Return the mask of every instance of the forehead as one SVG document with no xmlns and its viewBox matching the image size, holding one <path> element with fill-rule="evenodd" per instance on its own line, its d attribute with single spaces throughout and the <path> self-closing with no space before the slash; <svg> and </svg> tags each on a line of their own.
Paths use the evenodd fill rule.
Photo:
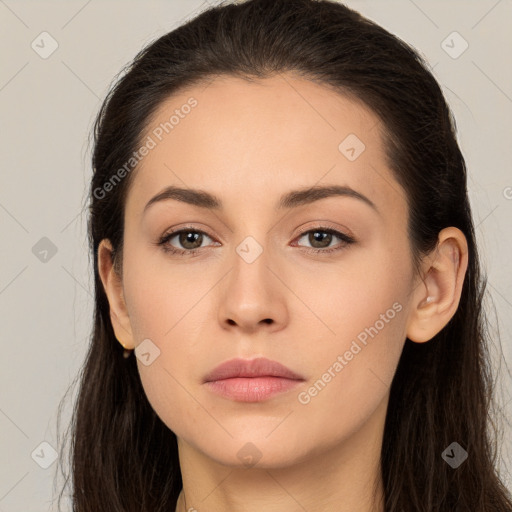
<svg viewBox="0 0 512 512">
<path fill-rule="evenodd" d="M 361 102 L 341 94 L 328 87 L 291 74 L 283 74 L 252 81 L 230 76 L 216 77 L 207 83 L 198 84 L 171 96 L 161 104 L 147 124 L 143 137 L 152 147 L 137 165 L 126 209 L 134 205 L 141 212 L 149 199 L 167 185 L 204 189 L 217 195 L 257 202 L 260 207 L 267 201 L 277 198 L 290 189 L 317 185 L 325 182 L 349 186 L 369 195 L 376 204 L 386 202 L 386 188 L 394 179 L 387 166 L 381 134 L 381 125 L 376 115 Z"/>
</svg>

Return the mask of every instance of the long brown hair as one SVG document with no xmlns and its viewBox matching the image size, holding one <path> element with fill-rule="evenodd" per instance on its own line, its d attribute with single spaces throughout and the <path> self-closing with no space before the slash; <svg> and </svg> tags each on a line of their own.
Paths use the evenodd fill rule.
<svg viewBox="0 0 512 512">
<path fill-rule="evenodd" d="M 416 344 L 407 339 L 391 388 L 381 455 L 386 512 L 435 511 L 512 512 L 512 499 L 497 475 L 497 434 L 489 415 L 493 410 L 494 385 L 489 364 L 489 334 L 482 304 L 487 281 L 481 274 L 467 189 L 465 162 L 458 145 L 454 120 L 439 85 L 418 53 L 403 41 L 344 5 L 327 0 L 249 0 L 210 8 L 190 21 L 156 40 L 140 52 L 113 86 L 101 108 L 94 127 L 93 174 L 89 197 L 89 243 L 94 262 L 95 305 L 93 330 L 87 358 L 78 378 L 79 390 L 72 419 L 70 451 L 73 512 L 168 512 L 174 509 L 182 485 L 176 437 L 159 418 L 147 400 L 138 373 L 135 357 L 123 358 L 110 321 L 108 302 L 98 273 L 97 248 L 103 238 L 111 239 L 117 269 L 122 273 L 123 222 L 125 201 L 134 172 L 129 172 L 106 193 L 104 186 L 128 161 L 138 147 L 150 117 L 165 99 L 179 90 L 223 74 L 252 79 L 292 71 L 361 100 L 379 116 L 385 127 L 386 157 L 397 181 L 406 189 L 409 208 L 409 239 L 415 263 L 436 246 L 439 231 L 453 225 L 465 234 L 470 256 L 458 310 L 445 328 L 428 343 Z M 441 453 L 455 441 L 470 454 L 456 470 L 442 460 Z"/>
</svg>

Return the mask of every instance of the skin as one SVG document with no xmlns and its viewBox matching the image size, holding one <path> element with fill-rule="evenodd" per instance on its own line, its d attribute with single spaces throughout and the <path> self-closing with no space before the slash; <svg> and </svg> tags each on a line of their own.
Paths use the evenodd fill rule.
<svg viewBox="0 0 512 512">
<path fill-rule="evenodd" d="M 440 231 L 438 249 L 424 258 L 419 274 L 414 272 L 407 230 L 406 194 L 393 177 L 384 154 L 380 121 L 365 105 L 297 76 L 287 73 L 251 83 L 235 77 L 217 77 L 207 86 L 199 84 L 173 96 L 160 106 L 147 129 L 146 136 L 192 96 L 199 104 L 140 162 L 127 196 L 122 277 L 113 270 L 109 240 L 102 241 L 99 248 L 99 270 L 111 308 L 111 319 L 118 340 L 130 350 L 149 338 L 161 353 L 148 367 L 136 360 L 148 400 L 163 422 L 177 435 L 184 486 L 176 511 L 341 511 L 362 512 L 383 510 L 379 460 L 390 386 L 407 335 L 414 342 L 427 342 L 448 323 L 458 307 L 468 257 L 465 236 L 454 226 Z M 306 378 L 296 388 L 258 403 L 237 402 L 214 394 L 202 383 L 205 375 L 222 362 L 235 357 L 251 359 L 259 355 L 278 361 Z M 364 329 L 374 325 L 396 303 L 402 307 L 355 356 L 306 405 L 298 400 L 299 393 L 309 390 Z M 283 211 L 275 209 L 280 196 L 294 189 L 328 184 L 348 186 L 372 200 L 378 211 L 355 197 L 333 196 Z M 168 185 L 205 190 L 221 198 L 223 208 L 216 212 L 171 199 L 153 204 L 143 213 L 146 203 Z M 196 244 L 182 245 L 178 236 L 167 242 L 179 249 L 202 247 L 194 257 L 171 255 L 155 244 L 164 233 L 189 227 L 207 233 Z M 326 225 L 357 240 L 348 246 L 335 236 L 323 244 L 298 230 Z M 366 147 L 357 159 L 349 161 L 337 147 L 350 134 L 356 134 Z M 263 252 L 250 264 L 235 250 L 248 235 L 255 239 Z M 245 444 L 258 461 L 246 468 L 237 453 Z M 308 248 L 337 247 L 342 249 L 331 253 L 308 254 Z"/>
</svg>

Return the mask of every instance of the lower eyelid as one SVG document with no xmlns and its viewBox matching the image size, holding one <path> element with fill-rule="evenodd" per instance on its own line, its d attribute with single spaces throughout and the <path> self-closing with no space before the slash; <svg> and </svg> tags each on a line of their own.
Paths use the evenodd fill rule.
<svg viewBox="0 0 512 512">
<path fill-rule="evenodd" d="M 339 245 L 342 248 L 356 241 L 350 236 L 344 233 L 339 232 L 331 228 L 316 227 L 303 232 L 295 237 L 294 240 L 299 240 L 310 233 L 314 231 L 328 233 L 339 239 L 338 243 L 331 247 L 321 248 L 317 248 L 300 245 L 297 245 L 316 252 L 323 252 L 327 253 L 337 249 Z M 195 229 L 187 229 L 185 228 L 162 236 L 161 241 L 161 245 L 169 245 L 177 252 L 181 252 L 185 255 L 188 253 L 193 253 L 209 246 L 198 247 L 193 249 L 186 249 L 174 246 L 170 244 L 170 240 L 178 236 L 184 232 L 189 232 L 198 233 L 208 238 L 216 244 L 215 239 L 207 233 L 201 230 Z"/>
</svg>

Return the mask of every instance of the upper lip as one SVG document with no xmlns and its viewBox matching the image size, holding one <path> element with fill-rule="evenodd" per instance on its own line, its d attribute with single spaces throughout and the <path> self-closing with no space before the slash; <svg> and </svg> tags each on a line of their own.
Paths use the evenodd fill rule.
<svg viewBox="0 0 512 512">
<path fill-rule="evenodd" d="M 226 361 L 218 366 L 205 377 L 204 382 L 240 377 L 256 377 L 271 376 L 291 379 L 296 380 L 304 380 L 304 378 L 278 362 L 266 358 L 260 357 L 250 360 L 238 358 Z"/>
</svg>

